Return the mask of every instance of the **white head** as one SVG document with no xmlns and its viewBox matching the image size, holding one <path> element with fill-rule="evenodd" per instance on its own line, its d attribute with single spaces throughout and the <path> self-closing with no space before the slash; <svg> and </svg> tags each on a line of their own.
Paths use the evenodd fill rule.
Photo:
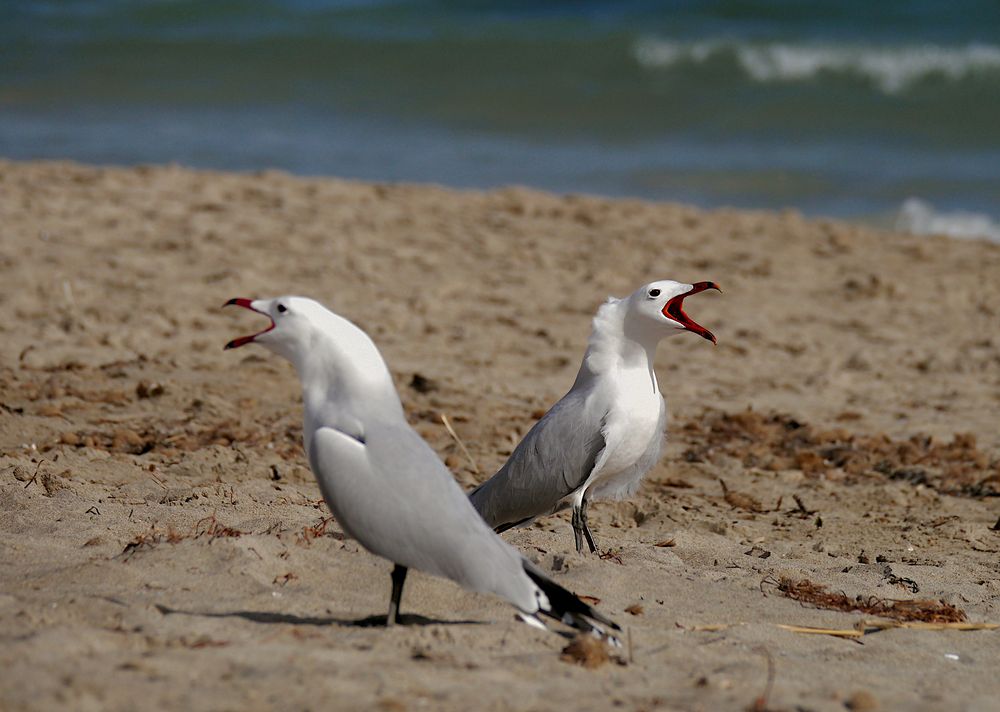
<svg viewBox="0 0 1000 712">
<path fill-rule="evenodd" d="M 687 297 L 709 289 L 721 290 L 715 283 L 709 281 L 686 284 L 668 280 L 660 280 L 642 286 L 626 298 L 628 303 L 625 328 L 661 338 L 685 331 L 690 331 L 716 344 L 716 338 L 710 331 L 697 323 L 683 311 L 683 301 Z"/>
<path fill-rule="evenodd" d="M 392 388 L 391 377 L 379 351 L 367 334 L 348 320 L 332 312 L 314 300 L 295 296 L 284 296 L 271 299 L 254 300 L 239 298 L 229 300 L 225 306 L 234 305 L 248 309 L 269 318 L 270 324 L 259 332 L 234 339 L 226 344 L 225 349 L 238 348 L 250 343 L 259 344 L 292 362 L 305 386 L 322 380 L 341 391 L 388 386 Z"/>
<path fill-rule="evenodd" d="M 338 330 L 343 320 L 312 299 L 293 296 L 286 296 L 272 299 L 253 300 L 242 298 L 231 299 L 223 306 L 236 305 L 266 316 L 271 320 L 269 326 L 256 333 L 234 339 L 226 344 L 225 349 L 237 348 L 250 343 L 257 343 L 296 364 L 314 346 L 314 342 L 324 333 Z"/>
</svg>

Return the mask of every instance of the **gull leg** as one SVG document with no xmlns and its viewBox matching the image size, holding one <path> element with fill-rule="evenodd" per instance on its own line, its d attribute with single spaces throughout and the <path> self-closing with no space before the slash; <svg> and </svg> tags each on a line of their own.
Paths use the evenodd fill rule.
<svg viewBox="0 0 1000 712">
<path fill-rule="evenodd" d="M 575 542 L 576 549 L 578 553 L 582 552 L 583 527 L 581 513 L 581 507 L 574 504 L 572 512 L 572 520 L 571 520 L 574 532 Z"/>
<path fill-rule="evenodd" d="M 408 570 L 407 568 L 396 563 L 391 573 L 392 586 L 392 590 L 389 609 L 386 621 L 386 626 L 392 626 L 399 621 L 399 611 L 400 603 L 403 587 Z"/>
<path fill-rule="evenodd" d="M 588 523 L 587 513 L 589 504 L 589 499 L 584 496 L 580 510 L 580 522 L 582 526 L 583 533 L 586 538 L 591 553 L 597 553 L 598 550 Z M 578 542 L 578 551 L 580 550 L 579 541 Z"/>
</svg>

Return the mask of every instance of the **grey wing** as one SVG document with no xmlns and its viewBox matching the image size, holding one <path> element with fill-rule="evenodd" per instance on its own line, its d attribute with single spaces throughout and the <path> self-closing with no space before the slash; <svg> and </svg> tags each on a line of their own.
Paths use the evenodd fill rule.
<svg viewBox="0 0 1000 712">
<path fill-rule="evenodd" d="M 582 394 L 571 391 L 538 421 L 518 445 L 508 460 L 498 472 L 469 495 L 472 504 L 490 526 L 495 528 L 513 525 L 553 511 L 562 499 L 583 485 L 590 475 L 605 445 L 603 430 L 606 413 L 589 406 Z"/>
<path fill-rule="evenodd" d="M 366 425 L 363 441 L 333 428 L 322 428 L 313 435 L 309 456 L 327 503 L 344 530 L 370 551 L 399 564 L 454 580 L 471 590 L 497 593 L 527 612 L 537 609 L 533 585 L 524 573 L 520 555 L 497 536 L 477 514 L 462 491 L 435 453 L 408 425 Z"/>
</svg>

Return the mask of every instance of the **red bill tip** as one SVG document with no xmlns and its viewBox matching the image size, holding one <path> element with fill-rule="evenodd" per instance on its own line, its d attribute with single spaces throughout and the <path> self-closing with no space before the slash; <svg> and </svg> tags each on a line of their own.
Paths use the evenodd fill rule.
<svg viewBox="0 0 1000 712">
<path fill-rule="evenodd" d="M 692 289 L 686 293 L 674 297 L 667 302 L 662 311 L 665 316 L 680 324 L 685 329 L 693 332 L 717 345 L 716 337 L 710 331 L 693 320 L 684 312 L 683 302 L 686 297 L 711 289 L 722 292 L 716 283 L 709 281 L 704 281 L 692 284 Z"/>
<path fill-rule="evenodd" d="M 236 338 L 230 341 L 224 346 L 224 350 L 227 350 L 240 347 L 255 340 L 255 338 L 275 328 L 275 324 L 269 315 L 256 309 L 252 305 L 252 300 L 244 298 L 234 298 L 227 301 L 223 306 L 236 305 L 261 314 L 268 317 L 270 321 L 269 326 L 263 330 L 254 334 Z"/>
</svg>

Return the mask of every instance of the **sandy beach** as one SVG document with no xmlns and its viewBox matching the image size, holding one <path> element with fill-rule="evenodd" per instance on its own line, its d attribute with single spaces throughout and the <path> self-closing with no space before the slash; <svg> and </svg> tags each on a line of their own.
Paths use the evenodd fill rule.
<svg viewBox="0 0 1000 712">
<path fill-rule="evenodd" d="M 784 212 L 705 211 L 681 205 L 550 194 L 519 188 L 467 193 L 428 185 L 378 185 L 269 172 L 238 174 L 165 167 L 95 168 L 69 162 L 0 163 L 0 590 L 0 710 L 745 710 L 997 710 L 1000 630 L 892 628 L 849 637 L 791 631 L 782 625 L 854 629 L 880 604 L 915 616 L 1000 624 L 1000 244 L 896 234 Z M 693 296 L 686 311 L 718 336 L 718 346 L 686 333 L 661 344 L 656 369 L 670 412 L 666 453 L 632 501 L 595 503 L 589 515 L 603 555 L 577 555 L 567 514 L 504 535 L 562 584 L 592 600 L 625 629 L 623 649 L 593 668 L 562 658 L 567 638 L 520 624 L 505 603 L 421 574 L 411 574 L 402 606 L 407 625 L 388 630 L 371 624 L 388 606 L 390 564 L 363 551 L 330 520 L 301 449 L 301 399 L 293 368 L 260 348 L 223 352 L 226 341 L 264 326 L 248 312 L 219 308 L 228 298 L 311 295 L 369 331 L 389 363 L 410 420 L 467 489 L 496 471 L 525 431 L 572 384 L 597 305 L 656 278 L 719 282 L 725 293 Z M 447 416 L 471 457 L 449 435 L 440 416 Z"/>
</svg>

